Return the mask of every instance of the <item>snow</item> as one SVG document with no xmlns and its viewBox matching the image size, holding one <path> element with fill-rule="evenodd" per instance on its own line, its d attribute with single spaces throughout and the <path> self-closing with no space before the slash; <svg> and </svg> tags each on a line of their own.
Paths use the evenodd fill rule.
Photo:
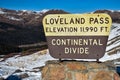
<svg viewBox="0 0 120 80">
<path fill-rule="evenodd" d="M 109 40 L 116 37 L 116 36 L 120 36 L 120 24 L 116 23 L 113 23 L 112 26 L 109 38 L 108 40 Z"/>
<path fill-rule="evenodd" d="M 114 10 L 110 10 L 108 11 L 114 12 Z"/>
<path fill-rule="evenodd" d="M 5 14 L 5 12 L 4 12 L 1 10 L 0 9 L 0 14 Z"/>
<path fill-rule="evenodd" d="M 111 55 L 105 54 L 104 57 L 103 57 L 99 60 L 103 62 L 110 60 L 112 60 L 120 58 L 120 51 L 119 53 Z"/>
<path fill-rule="evenodd" d="M 106 51 L 108 51 L 116 47 L 120 46 L 120 39 L 119 42 L 112 44 L 114 45 L 107 46 Z"/>
<path fill-rule="evenodd" d="M 40 11 L 35 11 L 38 13 L 45 13 L 49 11 L 49 9 L 44 9 Z"/>
<path fill-rule="evenodd" d="M 114 59 L 117 59 L 120 58 L 120 50 L 117 51 L 115 54 L 112 55 L 108 55 L 107 51 L 111 50 L 115 48 L 117 50 L 117 47 L 120 46 L 120 37 L 117 36 L 120 36 L 120 24 L 117 23 L 114 23 L 112 25 L 111 31 L 108 39 L 108 44 L 110 44 L 110 45 L 109 45 L 106 47 L 106 52 L 105 55 L 100 59 L 100 61 L 104 62 L 109 60 L 114 60 Z M 83 60 L 83 61 L 97 61 L 95 59 L 76 59 L 76 60 Z M 115 40 L 113 40 L 114 38 Z M 110 43 L 111 43 L 111 44 Z"/>
<path fill-rule="evenodd" d="M 29 14 L 33 13 L 33 11 L 29 10 L 22 10 L 20 11 L 27 12 Z"/>
<path fill-rule="evenodd" d="M 109 56 L 107 52 L 106 52 L 104 56 L 99 60 L 104 62 L 105 61 L 112 60 L 120 58 L 120 51 L 116 49 L 120 46 L 120 36 L 119 38 L 120 34 L 120 24 L 116 23 L 113 23 L 112 25 L 110 34 L 108 40 L 108 44 L 110 44 L 106 47 L 106 51 L 110 51 L 110 50 L 114 49 L 118 51 L 115 53 L 114 51 L 114 54 L 110 55 Z"/>
<path fill-rule="evenodd" d="M 27 74 L 31 77 L 23 79 L 24 80 L 42 80 L 41 77 L 41 72 L 36 73 L 34 72 L 28 72 Z"/>
<path fill-rule="evenodd" d="M 39 69 L 40 69 L 40 67 L 44 66 L 46 61 L 51 60 L 57 60 L 53 58 L 49 55 L 49 50 L 42 50 L 44 51 L 39 51 L 33 54 L 25 56 L 21 56 L 17 55 L 18 56 L 11 57 L 6 60 L 2 62 L 0 62 L 0 76 L 1 76 L 5 78 L 12 74 L 18 69 L 22 71 L 21 73 L 14 73 L 19 75 L 20 74 L 27 73 L 30 77 L 22 79 L 25 80 L 41 80 L 41 73 Z M 120 24 L 116 23 L 114 23 L 113 22 L 112 27 L 108 41 L 108 44 L 111 44 L 107 46 L 106 51 L 113 49 L 114 48 L 118 46 L 120 46 L 120 38 L 116 37 L 119 36 L 120 36 Z M 107 51 L 105 54 L 100 60 L 100 61 L 104 62 L 110 60 L 112 60 L 120 58 L 120 50 L 118 50 L 115 54 L 109 55 L 108 55 Z M 80 61 L 82 60 L 83 61 L 97 61 L 94 59 L 75 59 Z M 0 58 L 1 60 L 3 59 L 1 58 Z M 38 68 L 38 69 L 35 68 L 39 67 Z M 45 53 L 47 54 L 44 54 Z"/>
<path fill-rule="evenodd" d="M 35 67 L 44 66 L 46 61 L 52 59 L 53 59 L 48 53 L 47 51 L 47 54 L 43 55 L 40 55 L 40 51 L 38 52 L 28 56 L 18 57 L 12 57 L 7 59 L 6 62 L 3 63 L 6 64 L 9 66 L 13 66 L 17 68 L 19 68 L 25 71 L 26 70 L 30 70 L 34 68 Z"/>
<path fill-rule="evenodd" d="M 22 13 L 18 13 L 20 14 L 16 14 L 20 16 L 24 14 Z"/>
<path fill-rule="evenodd" d="M 29 10 L 22 10 L 20 11 L 26 12 Z"/>
<path fill-rule="evenodd" d="M 16 70 L 18 69 L 23 71 L 24 72 L 25 72 L 29 75 L 31 76 L 29 77 L 30 79 L 27 78 L 23 80 L 40 80 L 41 76 L 40 78 L 41 74 L 41 72 L 33 72 L 36 71 L 32 68 L 40 67 L 44 66 L 46 61 L 50 60 L 54 60 L 54 58 L 52 58 L 49 54 L 48 50 L 43 50 L 45 51 L 39 51 L 33 54 L 26 56 L 21 56 L 23 57 L 17 56 L 16 56 L 9 58 L 6 60 L 2 62 L 0 62 L 0 75 L 4 77 L 5 78 L 11 74 L 13 74 L 15 71 Z M 41 55 L 41 53 L 46 53 L 48 54 Z"/>
<path fill-rule="evenodd" d="M 19 19 L 12 16 L 8 16 L 6 17 L 12 20 L 21 21 L 23 19 Z"/>
<path fill-rule="evenodd" d="M 34 72 L 24 72 L 20 73 L 13 74 L 15 75 L 20 75 L 25 73 L 29 74 L 27 75 L 31 77 L 28 78 L 21 79 L 23 80 L 41 80 L 41 72 L 36 72 L 38 73 Z"/>
<path fill-rule="evenodd" d="M 120 12 L 120 10 L 110 10 L 108 11 L 115 12 Z"/>
<path fill-rule="evenodd" d="M 42 15 L 42 14 L 47 12 L 48 11 L 50 10 L 48 9 L 42 9 L 44 10 L 36 11 L 24 10 L 21 11 L 26 12 L 29 14 L 33 13 L 34 12 L 35 12 L 40 15 Z M 17 15 L 23 15 L 21 14 L 23 13 L 19 14 Z"/>
<path fill-rule="evenodd" d="M 44 9 L 40 11 L 43 13 L 45 13 L 50 10 L 48 9 Z"/>
</svg>

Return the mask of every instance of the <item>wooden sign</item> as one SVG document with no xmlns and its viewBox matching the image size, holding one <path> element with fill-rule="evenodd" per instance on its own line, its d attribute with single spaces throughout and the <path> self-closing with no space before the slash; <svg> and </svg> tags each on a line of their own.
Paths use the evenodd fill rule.
<svg viewBox="0 0 120 80">
<path fill-rule="evenodd" d="M 109 15 L 105 14 L 52 14 L 44 17 L 43 21 L 44 29 L 45 34 L 47 39 L 49 51 L 50 51 L 50 55 L 55 58 L 74 59 L 98 59 L 104 56 L 107 43 L 108 37 L 109 34 L 112 21 Z"/>
</svg>

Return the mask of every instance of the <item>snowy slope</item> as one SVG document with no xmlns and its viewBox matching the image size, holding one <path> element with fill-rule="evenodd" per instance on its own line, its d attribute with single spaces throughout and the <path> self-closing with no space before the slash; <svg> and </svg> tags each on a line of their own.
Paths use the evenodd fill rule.
<svg viewBox="0 0 120 80">
<path fill-rule="evenodd" d="M 26 80 L 40 80 L 41 76 L 40 78 L 41 74 L 41 71 L 40 73 L 39 68 L 45 65 L 45 62 L 49 60 L 55 60 L 47 53 L 49 53 L 48 50 L 42 50 L 44 51 L 39 51 L 39 52 L 26 56 L 19 57 L 19 55 L 9 58 L 5 61 L 1 62 L 0 63 L 0 76 L 3 76 L 5 78 L 12 74 L 17 70 L 18 70 L 18 69 L 22 71 L 21 74 L 24 73 L 26 73 L 31 77 L 23 79 Z M 38 67 L 39 67 L 38 69 L 34 69 Z M 46 53 L 48 54 L 45 54 Z M 42 54 L 44 55 L 41 55 Z"/>
<path fill-rule="evenodd" d="M 53 58 L 49 55 L 49 51 L 47 50 L 42 50 L 44 51 L 40 51 L 36 53 L 26 56 L 19 56 L 19 55 L 9 58 L 6 60 L 2 62 L 0 62 L 0 76 L 4 77 L 5 78 L 10 75 L 14 73 L 14 72 L 19 69 L 19 70 L 23 71 L 20 73 L 15 73 L 15 74 L 19 75 L 21 74 L 26 73 L 30 76 L 27 78 L 22 79 L 25 80 L 41 80 L 41 76 L 40 67 L 44 66 L 46 61 L 50 60 L 54 60 L 54 58 Z M 113 22 L 110 34 L 108 41 L 108 46 L 107 44 L 106 52 L 103 58 L 102 58 L 99 60 L 104 62 L 105 61 L 112 60 L 120 58 L 120 50 L 119 45 L 120 47 L 120 24 L 114 23 Z M 91 61 L 91 60 L 87 60 L 87 61 Z M 92 61 L 96 61 L 94 60 L 92 60 Z M 110 54 L 111 53 L 113 54 Z"/>
<path fill-rule="evenodd" d="M 108 40 L 108 44 L 106 48 L 106 53 L 103 58 L 99 59 L 102 61 L 112 60 L 120 58 L 120 24 L 116 23 L 113 23 L 112 25 L 110 34 Z M 111 54 L 111 55 L 110 56 L 110 54 Z"/>
<path fill-rule="evenodd" d="M 42 9 L 44 10 L 36 11 L 35 12 L 39 13 L 43 13 L 41 14 L 48 12 L 50 10 L 48 9 Z"/>
</svg>

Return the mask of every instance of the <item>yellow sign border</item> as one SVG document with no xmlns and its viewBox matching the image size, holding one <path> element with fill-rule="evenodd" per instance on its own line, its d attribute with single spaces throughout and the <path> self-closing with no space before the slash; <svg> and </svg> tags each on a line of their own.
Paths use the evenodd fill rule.
<svg viewBox="0 0 120 80">
<path fill-rule="evenodd" d="M 110 28 L 112 23 L 112 21 L 111 17 L 107 14 L 100 13 L 98 14 L 52 14 L 45 16 L 43 20 L 44 30 L 46 36 L 108 36 L 110 32 Z M 78 19 L 81 20 L 81 24 L 80 22 L 78 23 L 70 23 L 71 19 L 76 20 L 74 19 Z M 99 23 L 95 23 L 92 21 L 90 25 L 90 19 L 93 19 L 91 18 L 98 20 Z M 108 25 L 107 23 L 106 25 L 105 20 L 107 17 L 109 22 Z M 82 19 L 83 17 L 85 21 L 83 25 L 82 21 Z M 104 21 L 104 23 L 101 24 L 100 22 L 103 22 L 100 20 L 105 19 L 102 21 Z M 72 29 L 73 27 L 73 31 Z M 84 32 L 83 30 L 84 28 Z M 60 29 L 60 33 L 59 31 Z M 49 23 L 50 22 L 52 23 Z M 103 30 L 104 29 L 106 30 Z"/>
</svg>

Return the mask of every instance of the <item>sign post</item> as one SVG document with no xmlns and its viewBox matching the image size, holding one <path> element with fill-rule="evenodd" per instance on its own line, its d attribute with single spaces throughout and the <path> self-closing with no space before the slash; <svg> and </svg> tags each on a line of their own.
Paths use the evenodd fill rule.
<svg viewBox="0 0 120 80">
<path fill-rule="evenodd" d="M 44 30 L 47 40 L 48 44 L 49 52 L 50 50 L 50 55 L 55 58 L 72 59 L 99 59 L 104 56 L 107 43 L 108 37 L 109 34 L 112 21 L 109 15 L 105 14 L 51 14 L 46 16 L 45 16 L 43 20 Z"/>
</svg>

